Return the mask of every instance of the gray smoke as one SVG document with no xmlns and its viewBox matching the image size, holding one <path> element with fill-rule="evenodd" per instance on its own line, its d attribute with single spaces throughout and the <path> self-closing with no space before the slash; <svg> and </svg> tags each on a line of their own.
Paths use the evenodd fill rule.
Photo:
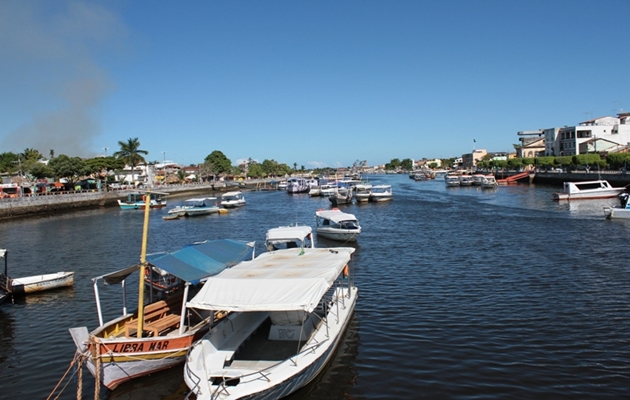
<svg viewBox="0 0 630 400">
<path fill-rule="evenodd" d="M 113 85 L 99 61 L 111 58 L 126 36 L 126 29 L 117 15 L 98 4 L 72 1 L 35 2 L 16 0 L 2 0 L 0 7 L 0 86 L 5 88 L 0 105 L 0 119 L 6 122 L 0 125 L 0 152 L 7 151 L 21 152 L 24 148 L 35 148 L 47 157 L 50 150 L 54 149 L 56 155 L 65 154 L 72 156 L 93 156 L 92 147 L 94 138 L 102 134 L 99 111 L 103 100 L 113 90 Z"/>
</svg>

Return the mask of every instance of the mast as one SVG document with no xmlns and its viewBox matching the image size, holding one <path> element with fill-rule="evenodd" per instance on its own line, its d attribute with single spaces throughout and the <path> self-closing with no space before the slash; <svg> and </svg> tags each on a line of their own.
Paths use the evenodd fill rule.
<svg viewBox="0 0 630 400">
<path fill-rule="evenodd" d="M 144 317 L 143 313 L 144 293 L 144 280 L 146 265 L 146 254 L 148 235 L 149 217 L 151 198 L 151 192 L 147 191 L 144 197 L 145 202 L 144 219 L 142 242 L 140 265 L 139 290 L 138 303 L 138 326 L 137 337 L 141 339 L 143 330 L 143 321 Z"/>
</svg>

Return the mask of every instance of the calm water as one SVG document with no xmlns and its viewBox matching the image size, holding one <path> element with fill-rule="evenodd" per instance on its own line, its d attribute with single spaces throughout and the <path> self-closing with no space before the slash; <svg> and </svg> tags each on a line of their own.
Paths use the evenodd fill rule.
<svg viewBox="0 0 630 400">
<path fill-rule="evenodd" d="M 358 217 L 364 227 L 353 260 L 360 295 L 353 321 L 334 359 L 316 381 L 290 398 L 294 399 L 367 398 L 626 398 L 630 393 L 630 275 L 627 246 L 630 222 L 604 220 L 601 208 L 614 200 L 556 203 L 550 199 L 554 188 L 521 185 L 490 191 L 473 188 L 445 188 L 443 181 L 415 182 L 404 176 L 373 176 L 373 183 L 392 183 L 396 197 L 392 203 L 341 206 Z M 76 271 L 74 288 L 29 297 L 17 303 L 0 306 L 0 398 L 47 398 L 68 367 L 75 349 L 67 328 L 78 326 L 96 327 L 97 318 L 90 278 L 128 266 L 139 260 L 143 212 L 104 209 L 0 223 L 0 247 L 9 249 L 9 275 L 22 276 L 66 270 Z M 275 192 L 248 193 L 248 206 L 228 214 L 173 221 L 162 220 L 165 210 L 151 212 L 148 251 L 174 251 L 195 240 L 224 238 L 255 240 L 260 253 L 267 228 L 298 222 L 314 225 L 314 211 L 330 205 L 326 199 Z M 106 395 L 111 399 L 181 399 L 187 391 L 177 368 L 129 383 Z M 100 288 L 107 320 L 120 314 L 121 298 L 119 287 Z M 84 398 L 93 398 L 93 378 L 84 370 Z M 76 381 L 71 381 L 62 394 L 63 399 L 76 398 Z M 317 246 L 329 246 L 337 243 L 319 240 Z M 177 205 L 183 198 L 171 198 L 170 205 Z"/>
</svg>

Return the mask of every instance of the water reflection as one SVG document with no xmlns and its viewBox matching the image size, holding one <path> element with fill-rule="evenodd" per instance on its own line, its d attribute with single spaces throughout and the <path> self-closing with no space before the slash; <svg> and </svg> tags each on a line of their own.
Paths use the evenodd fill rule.
<svg viewBox="0 0 630 400">
<path fill-rule="evenodd" d="M 14 317 L 0 310 L 0 365 L 4 363 L 9 357 L 13 353 L 12 348 L 12 344 L 15 331 L 14 324 Z M 3 367 L 0 367 L 0 371 L 4 369 Z"/>
</svg>

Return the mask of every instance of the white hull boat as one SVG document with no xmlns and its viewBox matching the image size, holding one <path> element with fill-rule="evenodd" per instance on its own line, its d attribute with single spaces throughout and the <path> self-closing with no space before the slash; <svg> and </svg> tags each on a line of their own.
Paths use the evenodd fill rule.
<svg viewBox="0 0 630 400">
<path fill-rule="evenodd" d="M 4 274 L 0 273 L 0 293 L 4 293 L 14 296 L 22 296 L 27 294 L 56 289 L 69 287 L 73 286 L 74 272 L 67 272 L 63 271 L 54 273 L 37 275 L 13 279 L 8 276 L 7 249 L 0 249 L 0 258 L 4 258 L 5 268 Z"/>
<path fill-rule="evenodd" d="M 319 236 L 330 239 L 339 241 L 350 242 L 356 241 L 361 232 L 361 228 L 359 222 L 353 214 L 344 213 L 337 209 L 333 209 L 331 210 L 318 210 L 316 213 L 316 220 L 317 224 L 316 231 Z"/>
<path fill-rule="evenodd" d="M 393 194 L 392 190 L 391 185 L 376 185 L 372 187 L 370 196 L 368 201 L 375 202 L 383 202 L 393 200 Z"/>
<path fill-rule="evenodd" d="M 216 204 L 217 198 L 213 197 L 206 198 L 196 198 L 185 200 L 184 204 L 176 207 L 168 211 L 168 215 L 175 215 L 179 217 L 189 217 L 206 215 L 219 212 L 219 208 Z"/>
<path fill-rule="evenodd" d="M 455 175 L 446 175 L 444 178 L 445 181 L 445 185 L 448 187 L 459 187 L 460 185 L 460 183 L 459 176 Z"/>
<path fill-rule="evenodd" d="M 291 249 L 262 254 L 253 261 L 244 263 L 209 280 L 201 291 L 188 305 L 198 308 L 225 309 L 231 314 L 214 327 L 199 341 L 192 346 L 187 356 L 184 372 L 184 380 L 198 400 L 219 399 L 276 399 L 285 397 L 308 384 L 320 373 L 335 351 L 352 316 L 359 292 L 348 275 L 350 257 L 354 249 L 341 247 L 333 249 Z"/>
<path fill-rule="evenodd" d="M 498 183 L 496 179 L 493 175 L 486 175 L 488 176 L 483 176 L 481 183 L 482 188 L 487 189 L 493 189 L 498 187 Z"/>
<path fill-rule="evenodd" d="M 619 196 L 621 203 L 621 207 L 603 207 L 604 214 L 606 218 L 611 219 L 630 219 L 630 204 L 629 200 L 630 194 L 626 193 L 619 194 Z"/>
<path fill-rule="evenodd" d="M 372 185 L 370 184 L 359 184 L 355 186 L 354 196 L 357 202 L 368 202 L 371 194 L 372 189 Z"/>
<path fill-rule="evenodd" d="M 244 206 L 246 205 L 246 201 L 243 194 L 239 190 L 234 192 L 228 192 L 222 195 L 221 206 L 225 208 L 234 208 Z"/>
<path fill-rule="evenodd" d="M 624 187 L 612 187 L 608 181 L 604 180 L 598 180 L 594 181 L 572 182 L 564 182 L 563 187 L 563 192 L 558 192 L 553 194 L 553 200 L 573 200 L 596 199 L 612 198 L 618 196 L 627 189 Z"/>
<path fill-rule="evenodd" d="M 291 178 L 287 180 L 287 185 L 286 189 L 288 194 L 301 193 L 305 193 L 310 190 L 309 181 L 303 178 Z"/>
<path fill-rule="evenodd" d="M 312 229 L 310 226 L 302 225 L 296 225 L 294 226 L 285 226 L 269 229 L 266 234 L 265 246 L 268 251 L 273 251 L 283 248 L 301 248 L 314 247 L 314 243 L 312 235 Z"/>
</svg>

